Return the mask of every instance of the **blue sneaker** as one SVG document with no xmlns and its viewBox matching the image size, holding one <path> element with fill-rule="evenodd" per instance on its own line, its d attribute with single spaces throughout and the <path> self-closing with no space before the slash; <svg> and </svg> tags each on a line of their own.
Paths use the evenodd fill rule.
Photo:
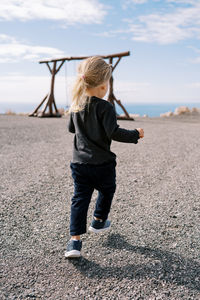
<svg viewBox="0 0 200 300">
<path fill-rule="evenodd" d="M 91 224 L 89 228 L 89 231 L 96 233 L 99 233 L 107 230 L 110 229 L 111 223 L 109 220 L 101 221 L 103 220 L 96 220 L 94 219 Z"/>
<path fill-rule="evenodd" d="M 70 258 L 76 258 L 81 256 L 82 241 L 78 240 L 70 240 L 67 245 L 67 248 L 65 252 L 65 257 Z"/>
</svg>

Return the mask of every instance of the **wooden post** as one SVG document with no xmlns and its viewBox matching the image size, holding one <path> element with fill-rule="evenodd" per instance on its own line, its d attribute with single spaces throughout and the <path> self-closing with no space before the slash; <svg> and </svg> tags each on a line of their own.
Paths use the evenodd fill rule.
<svg viewBox="0 0 200 300">
<path fill-rule="evenodd" d="M 115 108 L 114 98 L 116 97 L 114 97 L 113 88 L 113 84 L 114 78 L 113 80 L 113 75 L 112 75 L 109 82 L 109 91 L 108 98 L 107 100 L 114 105 Z M 113 58 L 111 56 L 109 59 L 109 64 L 113 65 L 112 64 L 113 62 Z M 113 70 L 113 67 L 112 68 Z"/>
<path fill-rule="evenodd" d="M 47 94 L 42 101 L 33 112 L 28 115 L 31 116 L 36 116 L 38 110 L 42 105 L 44 103 L 48 96 L 48 94 Z"/>
<path fill-rule="evenodd" d="M 121 107 L 125 114 L 125 116 L 121 116 L 117 115 L 117 119 L 126 120 L 135 120 L 131 117 L 130 117 L 127 111 L 123 105 L 122 104 L 120 100 L 117 100 L 114 94 L 113 89 L 113 82 L 114 80 L 113 75 L 112 75 L 109 82 L 109 91 L 108 98 L 107 100 L 111 103 L 112 103 L 116 111 L 115 105 L 115 101 Z M 121 59 L 121 57 L 119 57 L 118 60 L 112 68 L 113 72 L 116 67 Z M 109 60 L 109 62 L 112 66 L 113 62 L 113 57 L 110 57 Z"/>
<path fill-rule="evenodd" d="M 57 61 L 54 61 L 53 63 L 53 67 L 52 70 L 47 61 L 46 63 L 50 72 L 52 76 L 51 78 L 50 93 L 44 98 L 40 104 L 35 110 L 32 114 L 28 115 L 30 116 L 47 117 L 61 117 L 61 115 L 58 111 L 55 101 L 54 92 L 55 80 L 55 76 L 58 71 L 59 71 L 61 66 L 64 62 L 63 61 L 57 70 L 56 67 Z M 38 112 L 38 110 L 42 105 L 47 98 L 47 100 L 46 104 L 42 112 Z M 54 110 L 55 108 L 55 112 L 54 114 Z"/>
</svg>

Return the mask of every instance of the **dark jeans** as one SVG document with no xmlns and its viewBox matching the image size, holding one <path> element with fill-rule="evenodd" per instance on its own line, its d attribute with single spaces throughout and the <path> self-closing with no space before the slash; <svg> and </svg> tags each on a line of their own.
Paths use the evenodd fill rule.
<svg viewBox="0 0 200 300">
<path fill-rule="evenodd" d="M 74 178 L 74 194 L 72 198 L 71 208 L 70 231 L 70 235 L 80 235 L 86 232 L 87 214 L 89 205 L 94 189 L 98 190 L 98 196 L 96 201 L 96 205 L 94 213 L 94 216 L 102 219 L 106 220 L 110 211 L 112 201 L 116 188 L 116 173 L 115 169 L 116 165 L 116 161 L 111 162 L 100 165 L 95 165 L 72 163 L 70 164 L 73 180 Z"/>
</svg>

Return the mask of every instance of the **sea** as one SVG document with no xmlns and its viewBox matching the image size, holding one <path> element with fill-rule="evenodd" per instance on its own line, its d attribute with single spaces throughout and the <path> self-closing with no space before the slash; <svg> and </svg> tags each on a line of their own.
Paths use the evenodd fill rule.
<svg viewBox="0 0 200 300">
<path fill-rule="evenodd" d="M 174 110 L 178 107 L 182 106 L 186 106 L 190 108 L 190 109 L 194 107 L 200 108 L 200 101 L 197 103 L 145 103 L 140 103 L 142 104 L 136 103 L 131 103 L 133 104 L 127 103 L 123 103 L 124 106 L 128 112 L 128 113 L 133 114 L 139 114 L 140 116 L 147 115 L 150 117 L 159 117 L 161 113 L 164 113 L 170 111 L 174 112 Z M 0 114 L 3 114 L 9 110 L 16 113 L 28 113 L 33 112 L 39 103 L 38 104 L 32 103 L 33 104 L 27 103 L 28 104 L 20 103 L 1 103 L 0 101 Z M 123 112 L 121 108 L 117 105 L 116 104 L 116 109 L 118 114 L 123 114 Z M 66 109 L 68 108 L 64 105 L 60 104 L 62 105 L 57 104 L 58 108 L 62 108 Z"/>
<path fill-rule="evenodd" d="M 186 106 L 191 109 L 191 108 L 196 107 L 200 108 L 200 102 L 198 103 L 163 103 L 159 104 L 155 103 L 141 104 L 125 104 L 124 106 L 128 112 L 128 113 L 133 114 L 138 114 L 141 116 L 146 115 L 150 117 L 158 117 L 161 115 L 160 114 L 171 111 L 174 112 L 176 108 L 182 106 Z M 121 108 L 116 107 L 117 111 L 117 113 L 121 114 L 124 113 Z"/>
</svg>

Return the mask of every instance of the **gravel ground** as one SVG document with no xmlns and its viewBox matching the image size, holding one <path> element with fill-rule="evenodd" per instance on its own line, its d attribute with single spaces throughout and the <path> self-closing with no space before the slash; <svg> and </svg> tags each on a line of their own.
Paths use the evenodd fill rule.
<svg viewBox="0 0 200 300">
<path fill-rule="evenodd" d="M 48 119 L 30 118 L 23 116 L 8 116 L 0 115 L 0 122 L 0 195 L 2 204 L 1 221 L 2 242 L 1 247 L 1 275 L 2 285 L 0 299 L 108 299 L 142 299 L 146 300 L 175 299 L 200 299 L 199 220 L 200 178 L 200 118 L 196 116 L 169 118 L 140 118 L 135 121 L 119 121 L 120 127 L 131 128 L 142 127 L 145 131 L 145 138 L 136 145 L 113 142 L 112 149 L 117 155 L 117 188 L 110 216 L 112 227 L 109 233 L 97 235 L 88 233 L 83 236 L 83 247 L 82 258 L 68 261 L 64 256 L 65 244 L 69 237 L 68 228 L 69 223 L 70 201 L 73 191 L 73 186 L 69 165 L 72 152 L 73 135 L 66 131 L 67 118 L 57 119 Z M 93 196 L 88 215 L 88 226 L 92 216 L 96 195 L 96 191 Z"/>
</svg>

